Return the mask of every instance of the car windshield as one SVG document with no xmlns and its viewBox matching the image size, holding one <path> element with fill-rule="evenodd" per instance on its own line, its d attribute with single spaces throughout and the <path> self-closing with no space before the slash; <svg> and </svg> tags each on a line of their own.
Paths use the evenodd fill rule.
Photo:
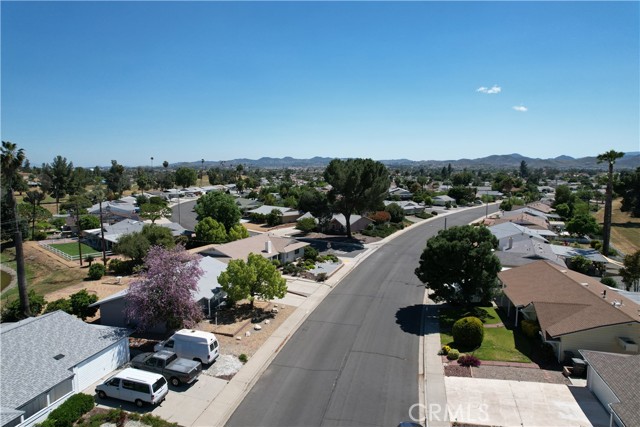
<svg viewBox="0 0 640 427">
<path fill-rule="evenodd" d="M 167 384 L 166 380 L 163 376 L 159 379 L 153 385 L 153 391 L 155 392 L 162 388 L 163 386 Z"/>
</svg>

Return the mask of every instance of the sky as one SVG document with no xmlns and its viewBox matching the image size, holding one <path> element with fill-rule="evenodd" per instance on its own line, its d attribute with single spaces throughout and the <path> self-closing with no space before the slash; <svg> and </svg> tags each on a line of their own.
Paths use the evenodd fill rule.
<svg viewBox="0 0 640 427">
<path fill-rule="evenodd" d="M 1 25 L 1 137 L 23 148 L 32 166 L 50 162 L 59 154 L 80 167 L 104 166 L 115 160 L 126 166 L 159 166 L 162 162 L 211 161 L 267 157 L 363 157 L 375 159 L 450 160 L 516 153 L 535 158 L 592 156 L 610 150 L 640 152 L 640 2 L 66 2 L 0 2 Z"/>
</svg>

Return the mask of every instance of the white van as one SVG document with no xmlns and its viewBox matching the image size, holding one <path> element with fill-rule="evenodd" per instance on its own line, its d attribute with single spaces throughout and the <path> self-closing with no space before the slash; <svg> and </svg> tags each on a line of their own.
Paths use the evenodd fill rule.
<svg viewBox="0 0 640 427">
<path fill-rule="evenodd" d="M 183 329 L 176 332 L 168 339 L 159 343 L 154 346 L 154 351 L 167 350 L 172 351 L 182 358 L 187 358 L 201 362 L 203 364 L 209 364 L 214 362 L 219 356 L 219 345 L 218 341 L 213 333 L 188 329 Z"/>
<path fill-rule="evenodd" d="M 109 397 L 136 403 L 137 407 L 142 407 L 145 403 L 154 404 L 159 404 L 166 396 L 168 392 L 168 385 L 166 380 L 162 375 L 133 368 L 127 368 L 111 377 L 101 384 L 96 387 L 96 392 L 101 399 Z"/>
</svg>

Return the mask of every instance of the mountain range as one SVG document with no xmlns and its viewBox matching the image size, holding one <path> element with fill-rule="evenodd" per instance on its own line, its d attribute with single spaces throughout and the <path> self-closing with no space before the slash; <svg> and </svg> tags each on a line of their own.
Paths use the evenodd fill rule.
<svg viewBox="0 0 640 427">
<path fill-rule="evenodd" d="M 440 168 L 450 165 L 457 169 L 467 168 L 472 169 L 508 169 L 519 168 L 520 164 L 524 160 L 529 168 L 553 168 L 562 170 L 575 169 L 581 169 L 586 170 L 591 169 L 606 170 L 607 164 L 598 164 L 596 156 L 577 158 L 565 155 L 544 159 L 528 157 L 515 153 L 503 155 L 492 155 L 482 158 L 470 159 L 464 158 L 456 160 L 422 160 L 418 161 L 406 159 L 379 160 L 388 167 L 411 167 Z M 192 167 L 198 169 L 202 167 L 208 168 L 215 167 L 234 167 L 240 164 L 247 167 L 272 169 L 281 168 L 325 168 L 333 158 L 317 156 L 309 159 L 298 159 L 290 157 L 278 158 L 264 157 L 257 159 L 242 158 L 222 161 L 208 161 L 182 162 L 171 164 L 172 167 Z M 624 157 L 617 160 L 615 166 L 616 170 L 625 169 L 634 169 L 640 166 L 640 151 L 625 153 Z"/>
</svg>

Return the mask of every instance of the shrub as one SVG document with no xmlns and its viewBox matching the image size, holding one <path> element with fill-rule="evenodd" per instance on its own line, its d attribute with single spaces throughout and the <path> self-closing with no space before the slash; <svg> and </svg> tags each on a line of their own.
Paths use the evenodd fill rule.
<svg viewBox="0 0 640 427">
<path fill-rule="evenodd" d="M 42 425 L 44 427 L 66 427 L 71 426 L 84 414 L 90 411 L 95 405 L 93 396 L 81 393 L 72 396 L 63 403 L 56 409 L 50 413 L 48 417 Z"/>
<path fill-rule="evenodd" d="M 434 210 L 434 211 L 431 212 L 431 215 L 436 216 L 438 215 L 438 212 Z"/>
<path fill-rule="evenodd" d="M 323 272 L 324 273 L 319 273 L 316 278 L 316 281 L 319 282 L 324 282 L 327 278 L 327 274 Z"/>
<path fill-rule="evenodd" d="M 106 269 L 104 265 L 100 263 L 94 263 L 96 264 L 92 264 L 89 268 L 88 275 L 89 279 L 94 280 L 98 280 L 102 278 L 105 274 L 106 273 Z"/>
<path fill-rule="evenodd" d="M 310 260 L 315 261 L 318 257 L 318 251 L 314 248 L 309 246 L 309 247 L 304 248 L 304 259 L 306 260 Z"/>
<path fill-rule="evenodd" d="M 601 283 L 605 285 L 613 288 L 617 288 L 618 286 L 618 282 L 617 284 L 616 280 L 611 277 L 603 277 L 600 281 Z"/>
<path fill-rule="evenodd" d="M 476 317 L 470 316 L 459 319 L 455 322 L 452 328 L 452 335 L 456 344 L 460 347 L 471 349 L 479 347 L 483 340 L 484 336 L 484 328 L 481 320 Z"/>
<path fill-rule="evenodd" d="M 117 275 L 128 275 L 132 274 L 134 266 L 135 266 L 135 262 L 129 260 L 125 261 L 115 258 L 109 261 L 108 266 L 110 271 Z"/>
<path fill-rule="evenodd" d="M 51 302 L 47 303 L 45 313 L 55 312 L 53 311 L 61 310 L 71 315 L 72 311 L 71 302 L 67 299 L 62 298 Z"/>
<path fill-rule="evenodd" d="M 272 259 L 271 261 L 273 265 L 277 268 L 280 267 L 281 263 L 280 260 L 276 259 Z"/>
<path fill-rule="evenodd" d="M 440 355 L 449 355 L 447 354 L 451 351 L 451 347 L 447 345 L 446 345 L 441 348 L 441 350 L 437 353 Z"/>
<path fill-rule="evenodd" d="M 46 232 L 42 230 L 38 230 L 36 231 L 35 231 L 32 237 L 32 239 L 36 241 L 48 239 L 46 238 L 48 237 Z"/>
<path fill-rule="evenodd" d="M 429 213 L 425 212 L 420 212 L 416 214 L 415 215 L 415 216 L 421 219 L 428 219 L 432 217 L 433 217 L 433 215 Z"/>
<path fill-rule="evenodd" d="M 476 357 L 472 355 L 463 355 L 458 358 L 458 363 L 462 366 L 475 367 L 479 367 L 481 363 L 481 361 Z"/>
<path fill-rule="evenodd" d="M 239 355 L 238 358 L 243 364 L 247 362 L 248 360 L 248 356 L 245 354 L 243 353 Z"/>
<path fill-rule="evenodd" d="M 459 356 L 459 351 L 455 349 L 451 349 L 448 353 L 447 355 L 447 359 L 450 360 L 457 360 Z"/>
<path fill-rule="evenodd" d="M 295 228 L 305 233 L 311 232 L 311 231 L 315 230 L 317 226 L 316 222 L 314 218 L 302 218 L 297 221 L 297 224 Z"/>
<path fill-rule="evenodd" d="M 383 211 L 375 211 L 369 218 L 374 221 L 375 224 L 378 225 L 384 224 L 390 221 L 391 219 L 391 215 L 389 212 Z"/>
<path fill-rule="evenodd" d="M 600 250 L 600 249 L 602 246 L 602 241 L 596 240 L 591 240 L 590 243 L 590 247 L 596 250 Z"/>
<path fill-rule="evenodd" d="M 531 338 L 537 336 L 540 330 L 540 328 L 537 322 L 525 319 L 521 321 L 521 328 L 523 333 L 527 336 Z"/>
</svg>

